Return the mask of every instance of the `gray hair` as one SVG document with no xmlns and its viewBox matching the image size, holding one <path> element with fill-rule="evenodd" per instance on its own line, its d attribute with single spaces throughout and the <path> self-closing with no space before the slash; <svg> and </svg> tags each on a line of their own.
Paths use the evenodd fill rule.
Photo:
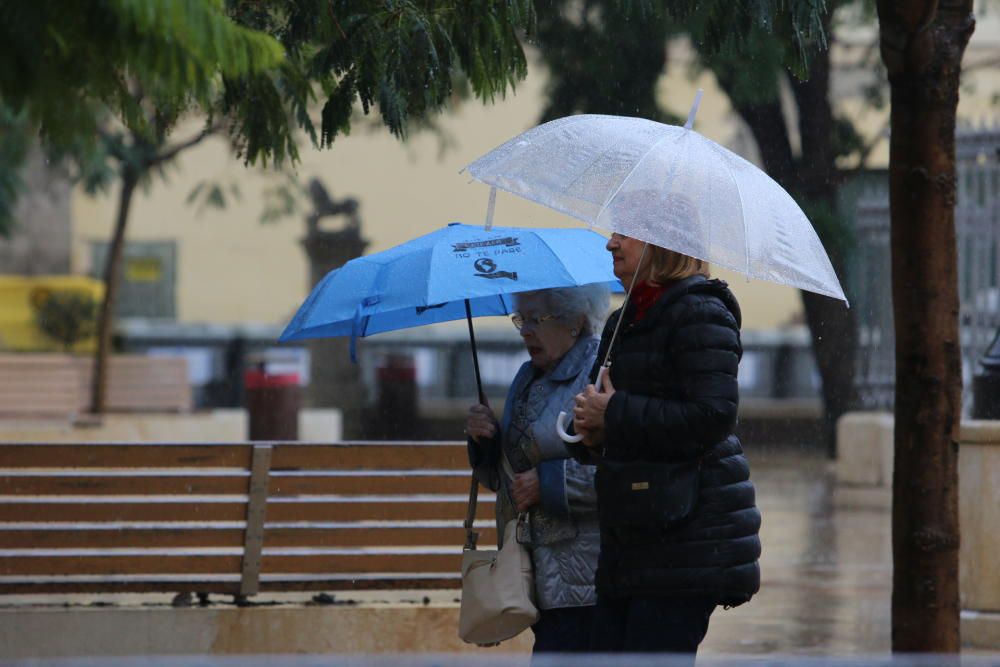
<svg viewBox="0 0 1000 667">
<path fill-rule="evenodd" d="M 567 323 L 571 323 L 582 315 L 585 322 L 582 335 L 600 335 L 609 310 L 610 290 L 606 284 L 590 284 L 585 286 L 553 288 L 521 293 L 514 295 L 516 305 L 521 295 L 535 295 L 541 298 L 548 313 Z"/>
</svg>

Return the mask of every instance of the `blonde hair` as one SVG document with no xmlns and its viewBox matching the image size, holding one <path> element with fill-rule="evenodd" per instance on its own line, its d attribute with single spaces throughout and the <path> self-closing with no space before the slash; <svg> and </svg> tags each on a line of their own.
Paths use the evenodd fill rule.
<svg viewBox="0 0 1000 667">
<path fill-rule="evenodd" d="M 640 278 L 644 273 L 647 280 L 654 283 L 661 284 L 672 281 L 685 279 L 694 275 L 702 275 L 710 278 L 710 267 L 708 262 L 651 244 L 646 248 L 646 256 L 643 262 L 644 266 L 639 269 Z"/>
</svg>

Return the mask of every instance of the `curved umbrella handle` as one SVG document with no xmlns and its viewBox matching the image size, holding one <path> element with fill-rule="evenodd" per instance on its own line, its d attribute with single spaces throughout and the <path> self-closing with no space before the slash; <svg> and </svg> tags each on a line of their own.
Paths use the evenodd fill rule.
<svg viewBox="0 0 1000 667">
<path fill-rule="evenodd" d="M 561 411 L 558 416 L 556 423 L 556 432 L 562 441 L 572 444 L 581 442 L 584 436 L 581 434 L 570 435 L 566 430 L 569 415 L 565 411 Z"/>
<path fill-rule="evenodd" d="M 570 435 L 566 430 L 569 415 L 564 411 L 560 411 L 556 423 L 556 431 L 562 441 L 572 444 L 581 442 L 584 436 L 581 434 Z M 601 391 L 604 377 L 608 369 L 608 366 L 602 366 L 599 371 L 595 384 L 595 388 L 599 393 Z"/>
</svg>

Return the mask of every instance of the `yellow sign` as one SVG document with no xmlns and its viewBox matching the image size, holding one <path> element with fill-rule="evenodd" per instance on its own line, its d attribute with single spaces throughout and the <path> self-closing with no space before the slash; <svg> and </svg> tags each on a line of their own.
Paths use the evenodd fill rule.
<svg viewBox="0 0 1000 667">
<path fill-rule="evenodd" d="M 158 258 L 152 257 L 139 257 L 135 258 L 126 258 L 125 263 L 125 272 L 126 280 L 130 282 L 157 282 L 162 279 L 163 271 L 161 262 Z"/>
<path fill-rule="evenodd" d="M 30 276 L 0 275 L 0 351 L 61 351 L 61 346 L 43 333 L 37 326 L 37 307 L 48 294 L 68 291 L 88 294 L 98 301 L 103 298 L 103 283 L 91 277 L 69 275 Z M 78 352 L 93 351 L 96 340 L 92 338 L 78 343 L 72 349 Z"/>
</svg>

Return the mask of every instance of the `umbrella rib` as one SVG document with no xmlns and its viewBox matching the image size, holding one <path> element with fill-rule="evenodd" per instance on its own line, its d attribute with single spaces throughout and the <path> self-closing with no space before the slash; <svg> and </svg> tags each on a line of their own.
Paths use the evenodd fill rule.
<svg viewBox="0 0 1000 667">
<path fill-rule="evenodd" d="M 665 136 L 650 146 L 650 147 L 635 164 L 624 179 L 620 183 L 611 196 L 606 199 L 594 219 L 594 224 L 597 221 L 611 202 L 618 194 L 624 186 L 631 178 L 643 162 L 652 152 L 652 151 L 662 143 L 671 138 L 669 131 Z"/>
<path fill-rule="evenodd" d="M 751 276 L 750 271 L 750 257 L 748 228 L 746 223 L 744 211 L 744 201 L 739 183 L 734 174 L 725 156 L 719 156 L 736 189 L 740 204 L 739 208 L 741 224 L 744 230 L 744 240 L 746 263 L 746 271 L 747 281 L 749 282 Z"/>
</svg>

